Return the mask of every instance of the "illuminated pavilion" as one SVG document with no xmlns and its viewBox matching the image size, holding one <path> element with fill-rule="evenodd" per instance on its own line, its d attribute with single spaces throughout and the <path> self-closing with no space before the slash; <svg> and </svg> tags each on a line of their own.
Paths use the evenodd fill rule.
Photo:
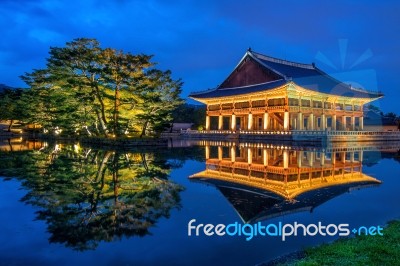
<svg viewBox="0 0 400 266">
<path fill-rule="evenodd" d="M 382 182 L 362 172 L 363 149 L 347 149 L 339 148 L 335 151 L 294 150 L 278 147 L 260 147 L 256 145 L 251 146 L 246 144 L 240 146 L 232 145 L 224 146 L 220 144 L 216 146 L 205 141 L 206 169 L 190 176 L 190 179 L 214 185 L 228 200 L 237 211 L 244 222 L 251 223 L 291 213 L 303 211 L 311 211 L 317 206 L 339 195 L 355 189 L 378 185 Z"/>
<path fill-rule="evenodd" d="M 263 55 L 249 49 L 226 80 L 215 89 L 191 94 L 191 98 L 207 105 L 206 130 L 228 130 L 232 131 L 243 130 L 249 131 L 262 130 L 286 131 L 293 130 L 302 130 L 313 131 L 317 130 L 342 131 L 363 131 L 363 105 L 382 97 L 382 93 L 367 91 L 343 83 L 325 73 L 313 64 L 305 64 L 292 62 Z"/>
</svg>

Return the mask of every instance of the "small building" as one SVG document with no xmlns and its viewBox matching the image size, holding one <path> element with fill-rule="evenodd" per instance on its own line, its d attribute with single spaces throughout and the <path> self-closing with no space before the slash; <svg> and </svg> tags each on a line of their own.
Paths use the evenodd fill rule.
<svg viewBox="0 0 400 266">
<path fill-rule="evenodd" d="M 364 122 L 364 130 L 369 131 L 399 131 L 399 121 L 394 117 L 383 116 L 380 114 L 373 111 L 369 111 L 365 113 Z"/>
<path fill-rule="evenodd" d="M 240 130 L 252 131 L 257 130 L 277 130 L 281 131 L 298 130 L 327 130 L 358 131 L 364 129 L 363 110 L 364 105 L 383 96 L 383 94 L 353 87 L 339 81 L 325 73 L 313 64 L 303 64 L 275 58 L 258 53 L 249 49 L 229 76 L 216 89 L 190 94 L 191 98 L 205 104 L 207 108 L 206 121 L 206 130 L 229 130 L 233 131 Z"/>
<path fill-rule="evenodd" d="M 193 123 L 172 123 L 172 125 L 170 129 L 168 130 L 171 132 L 181 132 L 183 130 L 190 130 L 193 125 Z"/>
</svg>

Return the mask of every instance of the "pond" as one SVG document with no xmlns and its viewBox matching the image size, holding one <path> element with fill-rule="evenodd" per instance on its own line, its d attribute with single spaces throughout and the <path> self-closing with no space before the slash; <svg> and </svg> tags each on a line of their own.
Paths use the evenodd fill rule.
<svg viewBox="0 0 400 266">
<path fill-rule="evenodd" d="M 17 139 L 0 142 L 0 204 L 2 233 L 0 239 L 2 265 L 79 265 L 86 264 L 109 265 L 255 265 L 303 248 L 333 241 L 341 236 L 331 228 L 330 234 L 303 235 L 300 229 L 297 236 L 287 235 L 284 240 L 281 235 L 249 234 L 250 226 L 239 235 L 239 225 L 275 226 L 301 224 L 307 226 L 311 224 L 334 225 L 346 224 L 349 230 L 362 227 L 383 226 L 390 220 L 400 218 L 400 145 L 396 143 L 376 143 L 338 144 L 327 147 L 316 147 L 296 144 L 266 143 L 192 142 L 173 142 L 170 148 L 133 149 L 126 151 L 96 148 L 74 143 L 56 143 Z M 235 224 L 236 234 L 208 235 L 199 224 L 224 225 Z"/>
</svg>

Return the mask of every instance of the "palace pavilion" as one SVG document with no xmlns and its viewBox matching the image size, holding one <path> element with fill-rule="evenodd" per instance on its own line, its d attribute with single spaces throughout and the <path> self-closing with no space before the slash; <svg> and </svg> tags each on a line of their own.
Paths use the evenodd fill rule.
<svg viewBox="0 0 400 266">
<path fill-rule="evenodd" d="M 348 149 L 342 147 L 319 150 L 308 149 L 303 147 L 299 149 L 268 145 L 258 143 L 254 144 L 244 143 L 239 144 L 215 141 L 201 141 L 200 144 L 205 146 L 206 169 L 190 176 L 190 179 L 209 184 L 215 185 L 234 207 L 244 222 L 252 223 L 298 211 L 309 211 L 332 198 L 354 189 L 379 185 L 381 181 L 362 173 L 363 148 L 352 147 Z"/>
<path fill-rule="evenodd" d="M 301 130 L 313 131 L 317 130 L 340 131 L 363 131 L 363 106 L 383 96 L 381 93 L 364 90 L 339 81 L 322 71 L 313 64 L 297 63 L 271 57 L 253 51 L 249 48 L 231 74 L 217 88 L 203 92 L 190 94 L 191 98 L 207 105 L 206 130 L 228 130 L 232 131 L 243 130 L 251 131 L 258 130 L 273 130 L 278 131 Z"/>
</svg>

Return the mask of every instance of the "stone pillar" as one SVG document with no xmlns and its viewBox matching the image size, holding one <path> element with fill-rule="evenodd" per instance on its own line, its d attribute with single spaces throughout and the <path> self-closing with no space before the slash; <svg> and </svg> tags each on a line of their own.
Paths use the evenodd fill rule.
<svg viewBox="0 0 400 266">
<path fill-rule="evenodd" d="M 235 146 L 232 146 L 231 149 L 231 162 L 233 162 L 234 163 L 236 159 L 236 151 Z"/>
<path fill-rule="evenodd" d="M 221 146 L 218 146 L 218 160 L 221 161 L 222 160 L 223 150 Z"/>
<path fill-rule="evenodd" d="M 363 151 L 359 151 L 359 162 L 362 162 L 363 160 Z"/>
<path fill-rule="evenodd" d="M 284 150 L 283 153 L 283 165 L 284 169 L 287 169 L 288 168 L 289 160 L 288 150 Z"/>
<path fill-rule="evenodd" d="M 326 128 L 326 118 L 325 114 L 322 114 L 321 117 L 321 130 L 324 130 L 325 132 Z"/>
<path fill-rule="evenodd" d="M 246 129 L 251 130 L 253 129 L 253 116 L 250 112 L 248 115 L 248 128 Z"/>
<path fill-rule="evenodd" d="M 336 114 L 332 116 L 332 128 L 331 126 L 332 130 L 336 130 L 336 122 L 337 124 L 336 119 Z"/>
<path fill-rule="evenodd" d="M 252 164 L 252 149 L 250 148 L 247 149 L 248 155 L 247 153 L 248 157 L 248 164 Z"/>
<path fill-rule="evenodd" d="M 231 130 L 234 131 L 236 130 L 236 118 L 235 114 L 232 114 L 231 119 Z"/>
<path fill-rule="evenodd" d="M 310 114 L 309 117 L 309 121 L 310 119 L 309 124 L 309 130 L 314 130 L 314 114 Z"/>
<path fill-rule="evenodd" d="M 289 130 L 289 112 L 285 111 L 284 114 L 284 130 Z"/>
<path fill-rule="evenodd" d="M 353 151 L 351 152 L 350 153 L 350 162 L 352 162 L 353 164 L 354 160 L 354 151 Z"/>
<path fill-rule="evenodd" d="M 268 162 L 269 158 L 268 159 L 269 155 L 268 157 L 268 151 L 267 149 L 263 149 L 263 164 L 264 166 L 268 166 Z"/>
<path fill-rule="evenodd" d="M 355 129 L 355 118 L 353 115 L 351 118 L 351 130 L 354 131 Z"/>
<path fill-rule="evenodd" d="M 219 115 L 218 120 L 218 130 L 222 130 L 223 128 L 223 116 L 221 115 Z"/>
<path fill-rule="evenodd" d="M 303 116 L 301 112 L 299 112 L 298 115 L 298 120 L 297 118 L 298 122 L 298 126 L 297 129 L 299 130 L 303 130 L 304 121 L 303 120 Z"/>
<path fill-rule="evenodd" d="M 302 165 L 303 151 L 297 151 L 297 166 L 300 168 Z"/>
<path fill-rule="evenodd" d="M 342 119 L 342 128 L 340 129 L 345 130 L 346 130 L 346 116 L 343 116 Z"/>
<path fill-rule="evenodd" d="M 269 115 L 267 111 L 265 114 L 264 112 L 263 121 L 263 128 L 264 130 L 268 130 L 269 124 Z"/>
<path fill-rule="evenodd" d="M 206 115 L 206 130 L 210 130 L 210 116 Z"/>
<path fill-rule="evenodd" d="M 299 129 L 298 128 L 297 118 L 292 116 L 291 120 L 292 122 L 291 121 L 292 125 L 292 128 L 295 130 Z"/>
<path fill-rule="evenodd" d="M 325 153 L 323 152 L 321 152 L 320 157 L 320 162 L 321 166 L 324 166 L 325 162 Z"/>
<path fill-rule="evenodd" d="M 336 162 L 336 152 L 332 152 L 331 157 L 331 162 L 333 166 Z"/>
<path fill-rule="evenodd" d="M 364 120 L 363 122 L 363 117 L 362 115 L 359 119 L 359 127 L 362 132 L 363 128 L 364 122 L 363 124 Z"/>
<path fill-rule="evenodd" d="M 209 159 L 210 153 L 210 147 L 211 146 L 207 145 L 205 147 L 205 154 L 206 160 Z"/>
<path fill-rule="evenodd" d="M 345 163 L 346 161 L 346 152 L 342 152 L 342 156 L 341 160 L 342 158 L 342 163 Z"/>
<path fill-rule="evenodd" d="M 312 168 L 314 166 L 314 162 L 315 152 L 308 152 L 309 154 L 309 163 Z"/>
</svg>

